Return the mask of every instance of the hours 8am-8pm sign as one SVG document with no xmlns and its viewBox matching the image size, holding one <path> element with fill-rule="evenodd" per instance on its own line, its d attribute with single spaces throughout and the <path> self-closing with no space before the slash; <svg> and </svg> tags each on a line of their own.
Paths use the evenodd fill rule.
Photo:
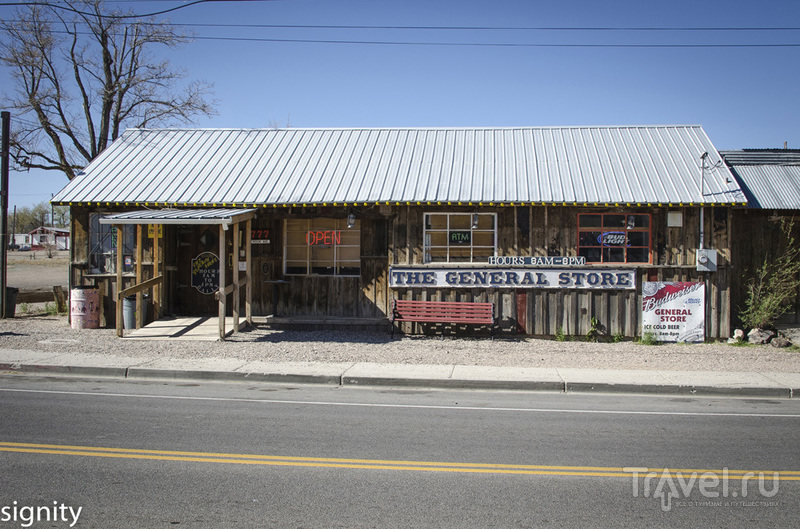
<svg viewBox="0 0 800 529">
<path fill-rule="evenodd" d="M 665 342 L 703 342 L 705 338 L 705 285 L 701 282 L 644 282 L 642 288 L 643 301 L 642 310 L 642 334 L 651 334 L 655 340 Z"/>
</svg>

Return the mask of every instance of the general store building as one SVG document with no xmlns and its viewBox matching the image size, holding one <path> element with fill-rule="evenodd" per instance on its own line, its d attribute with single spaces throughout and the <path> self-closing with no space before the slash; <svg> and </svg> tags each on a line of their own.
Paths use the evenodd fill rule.
<svg viewBox="0 0 800 529">
<path fill-rule="evenodd" d="M 706 337 L 721 338 L 731 334 L 732 212 L 747 205 L 744 193 L 701 126 L 634 126 L 626 127 L 216 130 L 128 130 L 55 197 L 54 202 L 72 207 L 71 285 L 98 285 L 104 290 L 108 325 L 113 323 L 117 290 L 157 275 L 163 276 L 156 314 L 218 314 L 218 283 L 230 285 L 248 271 L 252 315 L 294 319 L 386 321 L 393 299 L 494 301 L 498 332 L 525 335 L 584 334 L 596 321 L 607 334 L 632 337 L 640 333 L 641 286 L 644 281 L 699 281 L 705 284 Z M 204 254 L 226 263 L 222 278 L 216 278 L 199 262 Z M 428 332 L 429 325 L 404 324 L 404 332 Z"/>
</svg>

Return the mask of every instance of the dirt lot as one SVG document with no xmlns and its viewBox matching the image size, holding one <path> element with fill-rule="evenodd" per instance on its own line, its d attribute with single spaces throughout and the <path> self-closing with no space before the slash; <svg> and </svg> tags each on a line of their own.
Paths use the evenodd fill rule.
<svg viewBox="0 0 800 529">
<path fill-rule="evenodd" d="M 63 286 L 66 290 L 68 282 L 69 251 L 57 251 L 52 258 L 48 258 L 45 251 L 8 251 L 8 269 L 7 278 L 9 286 L 18 288 L 22 291 L 43 290 L 52 291 L 52 287 L 56 285 Z"/>
</svg>

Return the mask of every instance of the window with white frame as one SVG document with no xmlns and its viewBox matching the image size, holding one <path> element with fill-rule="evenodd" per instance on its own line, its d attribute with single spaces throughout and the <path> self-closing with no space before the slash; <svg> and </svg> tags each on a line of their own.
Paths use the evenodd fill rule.
<svg viewBox="0 0 800 529">
<path fill-rule="evenodd" d="M 348 219 L 320 218 L 312 219 L 287 219 L 285 223 L 284 252 L 284 274 L 292 275 L 360 276 L 360 221 L 354 218 L 349 224 Z"/>
<path fill-rule="evenodd" d="M 496 233 L 497 229 L 496 214 L 492 213 L 424 213 L 424 259 L 426 263 L 447 262 L 486 262 L 488 258 L 496 254 Z"/>
</svg>

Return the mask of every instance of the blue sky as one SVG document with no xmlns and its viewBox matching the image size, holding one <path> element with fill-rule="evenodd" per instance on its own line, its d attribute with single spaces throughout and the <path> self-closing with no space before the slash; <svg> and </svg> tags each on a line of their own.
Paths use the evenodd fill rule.
<svg viewBox="0 0 800 529">
<path fill-rule="evenodd" d="M 212 40 L 208 37 L 272 39 L 512 44 L 608 45 L 612 44 L 800 44 L 800 31 L 633 31 L 353 29 L 191 27 L 199 38 L 168 57 L 173 64 L 185 69 L 189 77 L 214 83 L 218 115 L 195 123 L 200 127 L 265 127 L 275 124 L 297 127 L 420 127 L 702 124 L 717 149 L 800 147 L 800 47 L 652 48 L 383 45 Z M 716 28 L 749 27 L 800 27 L 800 3 L 796 0 L 767 0 L 760 2 L 709 0 L 675 1 L 575 0 L 546 1 L 522 0 L 405 0 L 281 0 L 241 2 L 214 2 L 191 6 L 164 16 L 176 24 L 233 24 L 528 27 L 693 27 Z M 22 206 L 45 201 L 67 183 L 64 175 L 44 172 L 12 173 L 10 204 Z M 142 13 L 179 5 L 171 1 L 147 2 L 120 3 Z M 5 91 L 8 77 L 0 77 L 0 90 Z M 9 17 L 12 8 L 2 7 L 0 16 Z"/>
</svg>

